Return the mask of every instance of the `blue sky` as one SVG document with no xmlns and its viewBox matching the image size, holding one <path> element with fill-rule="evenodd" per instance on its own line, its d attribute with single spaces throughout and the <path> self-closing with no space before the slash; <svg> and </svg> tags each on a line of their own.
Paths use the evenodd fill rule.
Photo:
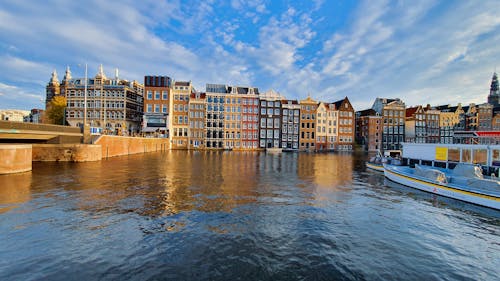
<svg viewBox="0 0 500 281">
<path fill-rule="evenodd" d="M 74 77 L 84 77 L 83 65 L 88 62 L 89 76 L 95 75 L 101 62 L 107 75 L 112 76 L 117 67 L 122 78 L 143 81 L 143 75 L 166 75 L 178 80 L 192 80 L 197 90 L 203 91 L 206 83 L 222 83 L 231 85 L 254 86 L 263 91 L 273 89 L 290 98 L 304 99 L 308 94 L 321 101 L 334 101 L 348 96 L 357 111 L 370 107 L 376 97 L 400 97 L 409 105 L 430 104 L 485 103 L 493 71 L 500 66 L 500 5 L 497 0 L 469 1 L 273 1 L 256 0 L 252 1 L 165 1 L 157 0 L 135 1 L 65 1 L 61 0 L 33 1 L 3 0 L 0 9 L 0 108 L 27 109 L 44 106 L 45 87 L 55 68 L 61 80 L 66 66 L 70 66 Z"/>
</svg>

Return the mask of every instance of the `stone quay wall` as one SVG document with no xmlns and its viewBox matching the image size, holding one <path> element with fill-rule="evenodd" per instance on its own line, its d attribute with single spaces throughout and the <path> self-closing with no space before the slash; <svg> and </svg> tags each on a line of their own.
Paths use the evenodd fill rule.
<svg viewBox="0 0 500 281">
<path fill-rule="evenodd" d="M 106 158 L 110 157 L 134 154 L 161 151 L 165 151 L 169 150 L 169 140 L 166 138 L 148 138 L 132 137 L 114 136 L 102 135 L 93 143 L 99 145 L 100 145 L 102 150 L 102 158 Z"/>
<path fill-rule="evenodd" d="M 101 148 L 99 145 L 73 144 L 33 144 L 32 161 L 54 161 L 77 162 L 98 161 L 102 159 Z"/>
</svg>

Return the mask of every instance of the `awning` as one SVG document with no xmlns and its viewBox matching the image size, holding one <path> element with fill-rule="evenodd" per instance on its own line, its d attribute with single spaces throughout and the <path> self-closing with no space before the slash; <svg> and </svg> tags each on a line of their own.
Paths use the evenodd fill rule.
<svg viewBox="0 0 500 281">
<path fill-rule="evenodd" d="M 477 136 L 482 137 L 500 137 L 500 131 L 478 131 L 476 132 Z"/>
</svg>

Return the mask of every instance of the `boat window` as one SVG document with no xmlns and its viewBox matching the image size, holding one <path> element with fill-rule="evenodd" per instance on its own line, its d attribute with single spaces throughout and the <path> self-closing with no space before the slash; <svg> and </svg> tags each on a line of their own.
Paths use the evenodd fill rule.
<svg viewBox="0 0 500 281">
<path fill-rule="evenodd" d="M 448 151 L 448 161 L 459 162 L 460 162 L 460 149 L 456 148 L 449 148 Z"/>
<path fill-rule="evenodd" d="M 500 150 L 496 149 L 493 149 L 492 152 L 492 165 L 495 166 L 500 166 Z"/>
<path fill-rule="evenodd" d="M 487 150 L 485 149 L 474 149 L 473 152 L 473 163 L 476 164 L 486 165 L 487 163 Z"/>
<path fill-rule="evenodd" d="M 469 149 L 462 149 L 462 157 L 461 162 L 467 163 L 471 163 L 471 150 Z"/>
</svg>

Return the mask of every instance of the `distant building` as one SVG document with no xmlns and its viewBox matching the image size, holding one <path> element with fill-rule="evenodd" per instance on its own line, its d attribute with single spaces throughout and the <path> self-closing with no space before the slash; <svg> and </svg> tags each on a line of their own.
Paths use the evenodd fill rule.
<svg viewBox="0 0 500 281">
<path fill-rule="evenodd" d="M 259 146 L 259 89 L 254 87 L 231 86 L 227 88 L 229 93 L 226 99 L 229 103 L 229 109 L 226 105 L 226 116 L 225 120 L 226 136 L 226 147 L 230 147 L 233 149 L 242 149 L 246 150 L 251 149 L 257 149 Z"/>
<path fill-rule="evenodd" d="M 456 106 L 445 105 L 434 107 L 441 112 L 439 117 L 440 123 L 440 143 L 454 143 L 454 132 L 464 131 L 466 126 L 465 113 L 460 103 Z"/>
<path fill-rule="evenodd" d="M 348 98 L 346 97 L 343 99 L 332 103 L 335 107 L 338 112 L 338 136 L 336 146 L 336 150 L 352 150 L 353 148 L 355 136 L 355 112 Z"/>
<path fill-rule="evenodd" d="M 356 112 L 356 135 L 355 139 L 358 144 L 363 145 L 365 150 L 372 152 L 381 150 L 382 140 L 382 118 L 375 110 L 371 109 L 367 109 L 360 111 Z"/>
<path fill-rule="evenodd" d="M 299 140 L 300 114 L 300 106 L 297 100 L 281 100 L 282 108 L 282 113 L 281 146 L 284 151 L 297 151 L 299 148 Z"/>
<path fill-rule="evenodd" d="M 309 95 L 306 99 L 299 101 L 301 107 L 301 111 L 300 136 L 299 140 L 300 144 L 299 149 L 301 151 L 309 151 L 315 150 L 316 136 L 316 113 L 318 105 L 318 102 L 312 99 Z"/>
<path fill-rule="evenodd" d="M 225 105 L 224 107 L 225 98 L 228 92 L 228 86 L 221 84 L 206 84 L 206 136 L 205 140 L 206 148 L 211 149 L 223 149 L 224 137 L 224 119 Z"/>
<path fill-rule="evenodd" d="M 0 120 L 4 121 L 8 121 L 23 122 L 25 117 L 29 116 L 30 115 L 30 111 L 24 110 L 10 109 L 6 109 L 4 110 L 0 110 Z"/>
<path fill-rule="evenodd" d="M 101 64 L 97 74 L 93 77 L 87 79 L 87 91 L 85 94 L 85 78 L 72 78 L 69 66 L 60 86 L 56 82 L 57 76 L 53 73 L 52 78 L 47 87 L 47 102 L 55 96 L 60 95 L 65 96 L 67 100 L 66 117 L 66 122 L 71 126 L 81 127 L 83 125 L 85 108 L 87 112 L 87 123 L 92 127 L 100 127 L 106 134 L 128 135 L 140 132 L 143 112 L 143 100 L 144 86 L 136 81 L 132 82 L 118 78 L 118 71 L 115 71 L 115 78 L 107 78 Z M 87 103 L 86 108 L 84 102 L 86 94 Z M 56 91 L 60 88 L 60 92 Z"/>
<path fill-rule="evenodd" d="M 30 115 L 24 116 L 23 122 L 33 123 L 43 123 L 44 110 L 42 109 L 31 109 L 31 110 L 29 114 Z"/>
<path fill-rule="evenodd" d="M 260 121 L 259 148 L 281 148 L 281 124 L 282 116 L 281 111 L 282 107 L 281 102 L 284 98 L 283 96 L 272 90 L 270 90 L 260 95 Z"/>
<path fill-rule="evenodd" d="M 465 117 L 465 126 L 466 124 L 465 130 L 468 131 L 477 131 L 478 127 L 478 123 L 477 106 L 473 103 L 472 103 L 468 106 L 464 107 Z"/>
<path fill-rule="evenodd" d="M 425 124 L 424 127 L 424 131 L 425 143 L 439 143 L 440 141 L 440 111 L 434 108 L 433 108 L 428 104 L 424 109 L 423 107 L 424 113 L 424 120 Z"/>
<path fill-rule="evenodd" d="M 402 148 L 401 144 L 404 140 L 405 128 L 404 122 L 405 116 L 405 105 L 403 101 L 398 98 L 394 99 L 382 98 L 377 98 L 373 104 L 372 109 L 378 113 L 383 119 L 382 148 L 384 150 L 399 150 Z"/>
<path fill-rule="evenodd" d="M 488 131 L 492 130 L 493 107 L 494 106 L 488 103 L 483 103 L 485 104 L 479 104 L 477 107 L 478 131 Z"/>
<path fill-rule="evenodd" d="M 500 107 L 496 107 L 494 110 L 494 111 L 492 119 L 492 130 L 496 131 L 500 131 Z"/>
<path fill-rule="evenodd" d="M 191 93 L 189 101 L 189 149 L 201 149 L 205 148 L 205 136 L 206 132 L 205 127 L 206 101 L 206 93 L 195 92 L 197 93 Z"/>
<path fill-rule="evenodd" d="M 172 149 L 188 149 L 189 137 L 189 99 L 192 93 L 196 93 L 192 85 L 191 81 L 174 81 L 170 102 L 171 133 L 169 135 Z"/>
<path fill-rule="evenodd" d="M 494 106 L 499 106 L 500 104 L 500 91 L 498 79 L 496 71 L 493 75 L 490 87 L 490 91 L 487 101 L 488 99 L 488 103 Z"/>
<path fill-rule="evenodd" d="M 170 77 L 166 76 L 144 76 L 144 90 L 145 94 L 144 99 L 143 114 L 142 132 L 148 134 L 160 134 L 168 137 L 168 131 L 169 109 L 171 85 L 172 81 Z"/>
</svg>

